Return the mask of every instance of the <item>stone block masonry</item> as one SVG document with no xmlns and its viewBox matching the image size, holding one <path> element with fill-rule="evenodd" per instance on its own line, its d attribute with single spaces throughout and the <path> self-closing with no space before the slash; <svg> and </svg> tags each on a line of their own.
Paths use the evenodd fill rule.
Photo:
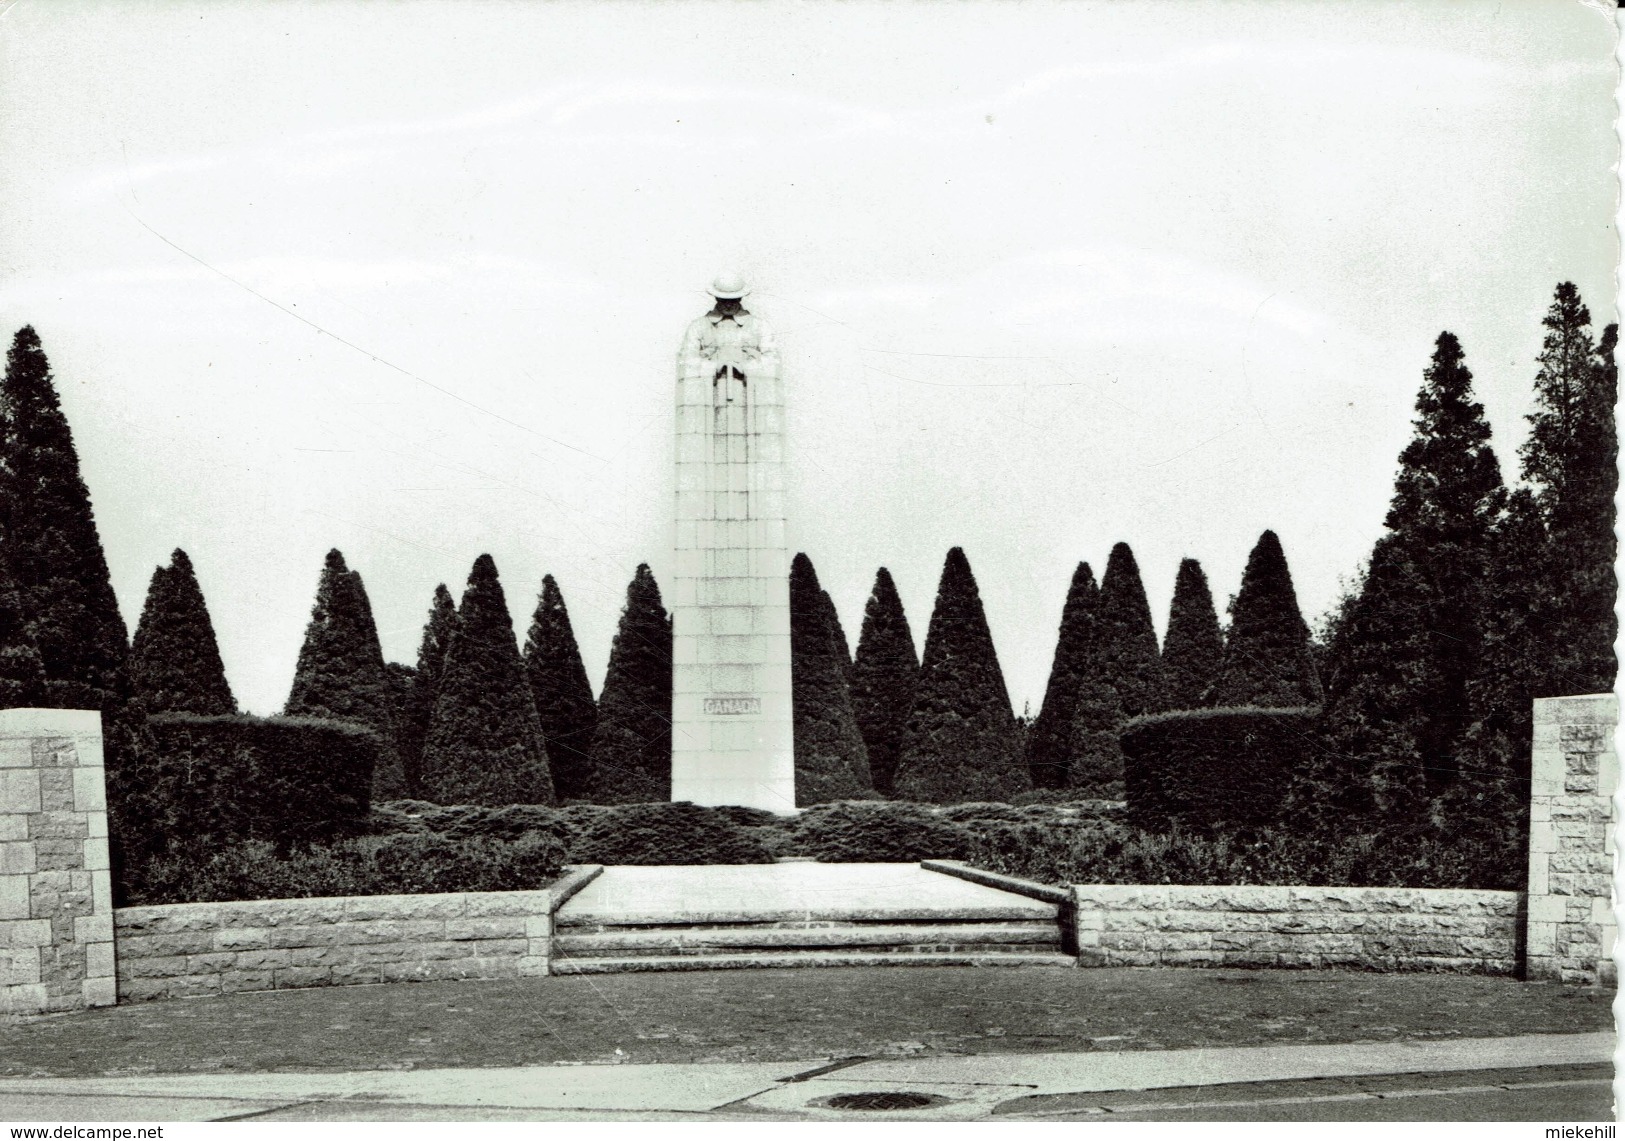
<svg viewBox="0 0 1625 1141">
<path fill-rule="evenodd" d="M 98 711 L 43 709 L 0 709 L 0 1016 L 33 1015 L 77 1010 L 115 1002 L 115 957 L 101 719 Z"/>
<path fill-rule="evenodd" d="M 159 905 L 118 909 L 113 915 L 119 946 L 117 992 L 122 1002 L 241 992 L 416 980 L 497 979 L 547 975 L 552 931 L 553 892 L 539 890 Z"/>
<path fill-rule="evenodd" d="M 1520 893 L 1371 887 L 1075 885 L 1075 919 L 1080 965 L 1308 968 L 1346 968 L 1385 971 L 1439 971 L 1510 975 L 1516 973 Z"/>
<path fill-rule="evenodd" d="M 1534 702 L 1531 782 L 1526 977 L 1576 983 L 1615 983 L 1617 975 L 1612 956 L 1617 930 L 1612 891 L 1618 819 L 1613 798 L 1619 784 L 1619 765 L 1613 742 L 1620 709 L 1613 694 L 1538 699 Z"/>
</svg>

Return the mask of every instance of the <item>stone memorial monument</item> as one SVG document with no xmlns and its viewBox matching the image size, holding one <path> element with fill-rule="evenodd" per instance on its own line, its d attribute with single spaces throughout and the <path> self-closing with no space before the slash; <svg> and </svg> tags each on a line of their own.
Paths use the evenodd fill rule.
<svg viewBox="0 0 1625 1141">
<path fill-rule="evenodd" d="M 748 288 L 738 275 L 722 275 L 712 285 L 715 307 L 689 325 L 678 356 L 672 764 L 672 799 L 707 805 L 741 805 L 785 813 L 795 810 L 787 554 L 785 532 L 782 387 L 778 354 L 769 329 L 742 304 Z"/>
</svg>

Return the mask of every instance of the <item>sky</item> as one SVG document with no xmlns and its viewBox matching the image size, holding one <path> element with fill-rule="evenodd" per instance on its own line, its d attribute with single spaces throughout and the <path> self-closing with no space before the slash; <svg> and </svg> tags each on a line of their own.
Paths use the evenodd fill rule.
<svg viewBox="0 0 1625 1141">
<path fill-rule="evenodd" d="M 1506 477 L 1514 478 L 1547 307 L 1558 281 L 1576 282 L 1599 327 L 1615 317 L 1615 23 L 1606 9 L 1569 0 L 1483 2 L 847 3 L 163 3 L 0 0 L 0 324 L 39 330 L 74 431 L 122 610 L 133 633 L 152 570 L 180 546 L 195 562 L 235 693 L 248 711 L 276 713 L 286 697 L 325 551 L 336 545 L 366 581 L 387 658 L 412 663 L 435 584 L 460 592 L 476 555 L 493 554 L 521 637 L 544 572 L 559 579 L 595 690 L 636 564 L 670 581 L 675 348 L 719 270 L 744 272 L 784 351 L 791 545 L 811 556 L 854 644 L 876 567 L 890 567 L 921 644 L 946 550 L 962 545 L 977 577 L 1015 710 L 1039 708 L 1070 573 L 1123 540 L 1135 550 L 1160 633 L 1181 557 L 1200 559 L 1222 612 L 1260 531 L 1279 533 L 1311 623 L 1353 579 L 1378 535 L 1434 338 L 1446 328 L 1462 338 Z"/>
</svg>

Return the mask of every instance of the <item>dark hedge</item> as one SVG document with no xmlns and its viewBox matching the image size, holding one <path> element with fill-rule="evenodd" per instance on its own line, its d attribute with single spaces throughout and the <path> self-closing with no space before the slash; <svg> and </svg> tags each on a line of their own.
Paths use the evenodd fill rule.
<svg viewBox="0 0 1625 1141">
<path fill-rule="evenodd" d="M 244 715 L 201 715 L 168 712 L 147 719 L 156 743 L 146 792 L 167 819 L 155 823 L 175 840 L 221 844 L 246 839 L 268 840 L 284 851 L 364 829 L 369 809 L 370 786 L 380 747 L 376 733 L 361 724 L 301 718 L 261 718 Z"/>
<path fill-rule="evenodd" d="M 1318 711 L 1315 707 L 1268 709 L 1239 707 L 1207 710 L 1178 711 L 1135 718 L 1126 725 L 1120 740 L 1125 757 L 1125 787 L 1128 820 L 1138 827 L 1163 830 L 1176 823 L 1200 827 L 1224 824 L 1259 825 L 1274 822 L 1279 816 L 1293 772 L 1309 748 Z"/>
<path fill-rule="evenodd" d="M 569 851 L 572 862 L 611 865 L 739 864 L 771 863 L 773 858 L 757 840 L 719 811 L 685 802 L 622 805 L 595 811 L 597 818 L 572 840 Z"/>
<path fill-rule="evenodd" d="M 927 858 L 964 859 L 971 851 L 971 834 L 965 827 L 936 815 L 926 806 L 901 802 L 840 802 L 808 808 L 790 826 L 796 852 L 814 857 L 823 862 L 909 862 Z"/>
</svg>

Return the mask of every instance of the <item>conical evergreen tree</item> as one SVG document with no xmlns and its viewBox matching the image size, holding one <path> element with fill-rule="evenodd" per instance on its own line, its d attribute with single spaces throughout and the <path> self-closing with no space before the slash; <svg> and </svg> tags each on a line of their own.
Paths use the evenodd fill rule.
<svg viewBox="0 0 1625 1141">
<path fill-rule="evenodd" d="M 327 555 L 285 711 L 287 715 L 349 720 L 371 727 L 379 738 L 379 759 L 374 776 L 372 794 L 375 800 L 390 800 L 406 794 L 402 765 L 394 747 L 393 701 L 370 603 L 359 573 L 348 569 L 341 553 L 334 548 Z"/>
<path fill-rule="evenodd" d="M 457 611 L 455 602 L 445 584 L 437 584 L 420 643 L 416 666 L 405 700 L 405 718 L 401 733 L 401 765 L 408 795 L 421 797 L 421 770 L 422 754 L 444 672 L 446 653 L 457 625 Z"/>
<path fill-rule="evenodd" d="M 852 671 L 851 694 L 855 719 L 864 741 L 874 787 L 882 793 L 891 793 L 900 737 L 913 703 L 918 683 L 919 663 L 907 617 L 889 571 L 882 566 L 878 572 L 868 601 Z"/>
<path fill-rule="evenodd" d="M 125 698 L 128 692 L 126 628 L 119 610 L 68 423 L 62 412 L 48 363 L 34 328 L 25 325 L 14 337 L 0 389 L 0 528 L 27 618 L 49 682 L 66 683 L 55 690 L 65 702 L 81 706 L 92 699 L 80 686 Z"/>
<path fill-rule="evenodd" d="M 599 703 L 599 715 L 590 752 L 591 769 L 590 800 L 596 803 L 668 802 L 671 794 L 672 631 L 655 579 L 646 564 L 639 566 L 631 584 L 612 648 Z"/>
<path fill-rule="evenodd" d="M 797 553 L 792 563 L 789 583 L 792 691 L 796 804 L 801 806 L 869 796 L 872 788 L 865 746 L 858 728 L 846 682 L 843 650 L 838 645 L 834 611 L 827 594 L 820 588 L 813 564 L 804 553 Z"/>
<path fill-rule="evenodd" d="M 175 549 L 169 566 L 154 569 L 142 615 L 132 642 L 130 665 L 132 691 L 150 713 L 181 712 L 210 715 L 235 713 L 238 709 L 226 678 L 210 616 L 191 563 L 184 550 Z"/>
<path fill-rule="evenodd" d="M 446 654 L 436 700 L 422 755 L 420 785 L 426 798 L 442 804 L 554 804 L 555 797 L 542 730 L 515 639 L 513 624 L 493 559 L 484 553 L 475 562 L 459 607 L 457 623 Z"/>
<path fill-rule="evenodd" d="M 1311 653 L 1309 632 L 1299 609 L 1290 573 L 1279 539 L 1273 531 L 1265 530 L 1250 554 L 1239 591 L 1230 607 L 1231 622 L 1218 677 L 1204 697 L 1206 706 L 1294 707 L 1317 704 L 1323 696 Z"/>
<path fill-rule="evenodd" d="M 401 783 L 402 795 L 415 798 L 417 793 L 415 770 L 408 770 L 406 758 L 410 755 L 421 757 L 422 736 L 414 737 L 412 730 L 412 698 L 417 678 L 417 671 L 413 666 L 395 662 L 385 662 L 385 678 L 390 701 L 391 721 L 394 732 L 392 743 L 401 768 Z"/>
<path fill-rule="evenodd" d="M 1525 568 L 1523 574 L 1541 579 L 1555 604 L 1546 631 L 1550 651 L 1540 657 L 1545 676 L 1535 681 L 1532 697 L 1612 691 L 1618 669 L 1613 647 L 1619 627 L 1615 611 L 1615 497 L 1618 487 L 1618 441 L 1613 409 L 1617 394 L 1617 325 L 1605 328 L 1600 345 L 1593 347 L 1589 333 L 1590 315 L 1573 283 L 1561 283 L 1544 322 L 1547 329 L 1535 385 L 1536 411 L 1528 417 L 1531 431 L 1521 450 L 1523 478 L 1530 483 L 1549 542 L 1539 564 Z"/>
<path fill-rule="evenodd" d="M 556 791 L 561 800 L 584 797 L 591 782 L 590 752 L 597 721 L 597 710 L 562 593 L 552 575 L 545 575 L 523 654 L 527 676 L 544 732 Z"/>
<path fill-rule="evenodd" d="M 1224 642 L 1206 576 L 1197 560 L 1187 558 L 1182 560 L 1178 571 L 1167 630 L 1162 649 L 1158 693 L 1154 708 L 1159 711 L 1193 709 L 1202 706 L 1203 696 L 1217 679 L 1224 654 Z"/>
<path fill-rule="evenodd" d="M 1057 643 L 1041 710 L 1028 731 L 1026 745 L 1028 765 L 1035 785 L 1045 788 L 1067 787 L 1072 759 L 1072 722 L 1079 691 L 1098 639 L 1094 613 L 1100 593 L 1089 564 L 1081 561 L 1076 567 L 1062 611 Z"/>
<path fill-rule="evenodd" d="M 902 738 L 894 781 L 895 793 L 903 799 L 942 803 L 1006 800 L 1031 788 L 1031 780 L 1021 748 L 1016 723 L 971 568 L 961 548 L 948 552 L 928 632 L 916 696 Z"/>
<path fill-rule="evenodd" d="M 1158 642 L 1137 563 L 1129 545 L 1119 542 L 1111 550 L 1102 583 L 1097 613 L 1100 630 L 1098 657 L 1101 678 L 1115 690 L 1124 717 L 1133 717 L 1150 711 L 1153 705 L 1159 670 Z"/>
<path fill-rule="evenodd" d="M 1417 401 L 1416 435 L 1400 455 L 1400 470 L 1383 537 L 1378 540 L 1358 594 L 1347 603 L 1335 626 L 1327 654 L 1325 763 L 1357 767 L 1357 772 L 1319 778 L 1327 787 L 1363 788 L 1389 817 L 1422 814 L 1428 795 L 1450 781 L 1460 766 L 1457 750 L 1472 721 L 1468 690 L 1482 646 L 1492 529 L 1506 497 L 1481 405 L 1472 400 L 1471 375 L 1456 336 L 1442 332 Z M 1342 813 L 1355 806 L 1346 797 Z"/>
<path fill-rule="evenodd" d="M 1070 729 L 1071 785 L 1098 795 L 1113 796 L 1121 789 L 1123 755 L 1117 740 L 1125 719 L 1152 711 L 1157 703 L 1160 667 L 1157 640 L 1138 567 L 1130 547 L 1121 541 L 1112 547 L 1093 618 L 1097 633 L 1081 673 L 1084 677 Z"/>
<path fill-rule="evenodd" d="M 851 681 L 853 664 L 852 652 L 837 610 L 829 593 L 821 589 L 820 594 L 820 604 L 824 610 L 826 623 L 831 633 L 831 638 L 842 672 L 843 683 L 849 686 Z"/>
</svg>

